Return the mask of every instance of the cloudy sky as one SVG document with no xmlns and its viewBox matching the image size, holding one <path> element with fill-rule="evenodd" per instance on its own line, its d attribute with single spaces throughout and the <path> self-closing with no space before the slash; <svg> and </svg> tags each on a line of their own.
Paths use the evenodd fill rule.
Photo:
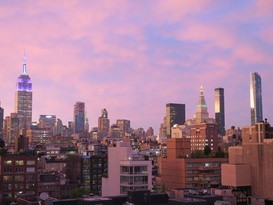
<svg viewBox="0 0 273 205">
<path fill-rule="evenodd" d="M 209 111 L 210 117 L 214 117 L 214 89 L 222 86 L 225 90 L 226 127 L 250 125 L 249 90 L 249 77 L 251 72 L 258 72 L 262 78 L 263 105 L 264 115 L 273 125 L 273 11 L 273 1 L 231 0 L 216 1 L 200 0 L 191 1 L 169 0 L 150 1 L 145 0 L 129 1 L 117 0 L 113 1 L 87 0 L 76 1 L 70 0 L 42 1 L 0 1 L 0 100 L 6 116 L 14 111 L 14 102 L 17 77 L 21 74 L 23 53 L 25 48 L 27 61 L 27 70 L 33 82 L 33 120 L 37 121 L 40 114 L 54 114 L 65 123 L 73 118 L 73 106 L 77 100 L 86 103 L 87 114 L 91 127 L 97 126 L 97 120 L 103 108 L 107 108 L 112 125 L 117 119 L 129 119 L 133 128 L 152 126 L 157 134 L 165 112 L 165 103 L 186 103 L 186 117 L 190 119 L 194 115 L 198 99 L 200 86 L 204 85 L 204 92 Z"/>
</svg>

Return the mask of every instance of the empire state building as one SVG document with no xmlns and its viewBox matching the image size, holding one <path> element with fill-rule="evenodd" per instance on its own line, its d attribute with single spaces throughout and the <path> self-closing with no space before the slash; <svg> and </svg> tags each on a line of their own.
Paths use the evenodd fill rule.
<svg viewBox="0 0 273 205">
<path fill-rule="evenodd" d="M 27 75 L 26 62 L 26 58 L 24 53 L 23 62 L 23 67 L 22 74 L 18 77 L 16 85 L 15 104 L 15 112 L 16 112 L 19 119 L 19 129 L 22 130 L 22 134 L 26 135 L 26 130 L 31 127 L 30 126 L 32 122 L 32 85 L 31 80 L 28 74 Z"/>
</svg>

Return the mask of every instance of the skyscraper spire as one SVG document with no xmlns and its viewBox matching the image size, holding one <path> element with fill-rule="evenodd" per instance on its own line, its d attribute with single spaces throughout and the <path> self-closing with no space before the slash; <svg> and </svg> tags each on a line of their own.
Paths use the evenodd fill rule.
<svg viewBox="0 0 273 205">
<path fill-rule="evenodd" d="M 204 92 L 203 86 L 201 86 L 200 89 L 200 94 L 197 107 L 196 116 L 196 123 L 200 123 L 205 122 L 209 119 L 209 115 L 207 110 L 207 106 L 205 101 Z"/>
<path fill-rule="evenodd" d="M 25 51 L 24 49 L 23 62 L 23 75 L 27 75 L 26 64 L 26 56 Z"/>
</svg>

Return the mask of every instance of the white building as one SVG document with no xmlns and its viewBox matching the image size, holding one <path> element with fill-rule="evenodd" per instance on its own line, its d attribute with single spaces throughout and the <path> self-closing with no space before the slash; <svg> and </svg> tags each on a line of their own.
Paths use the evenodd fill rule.
<svg viewBox="0 0 273 205">
<path fill-rule="evenodd" d="M 132 149 L 129 142 L 117 142 L 117 147 L 108 147 L 108 177 L 102 178 L 102 196 L 110 196 L 127 195 L 127 191 L 132 190 L 152 190 L 152 162 L 148 160 L 144 160 L 143 156 L 140 155 L 134 151 Z"/>
</svg>

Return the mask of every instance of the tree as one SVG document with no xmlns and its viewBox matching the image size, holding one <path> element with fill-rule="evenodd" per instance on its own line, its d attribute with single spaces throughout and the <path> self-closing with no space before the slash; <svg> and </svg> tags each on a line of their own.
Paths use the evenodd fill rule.
<svg viewBox="0 0 273 205">
<path fill-rule="evenodd" d="M 208 156 L 211 152 L 211 147 L 207 145 L 204 147 L 204 155 Z"/>
</svg>

